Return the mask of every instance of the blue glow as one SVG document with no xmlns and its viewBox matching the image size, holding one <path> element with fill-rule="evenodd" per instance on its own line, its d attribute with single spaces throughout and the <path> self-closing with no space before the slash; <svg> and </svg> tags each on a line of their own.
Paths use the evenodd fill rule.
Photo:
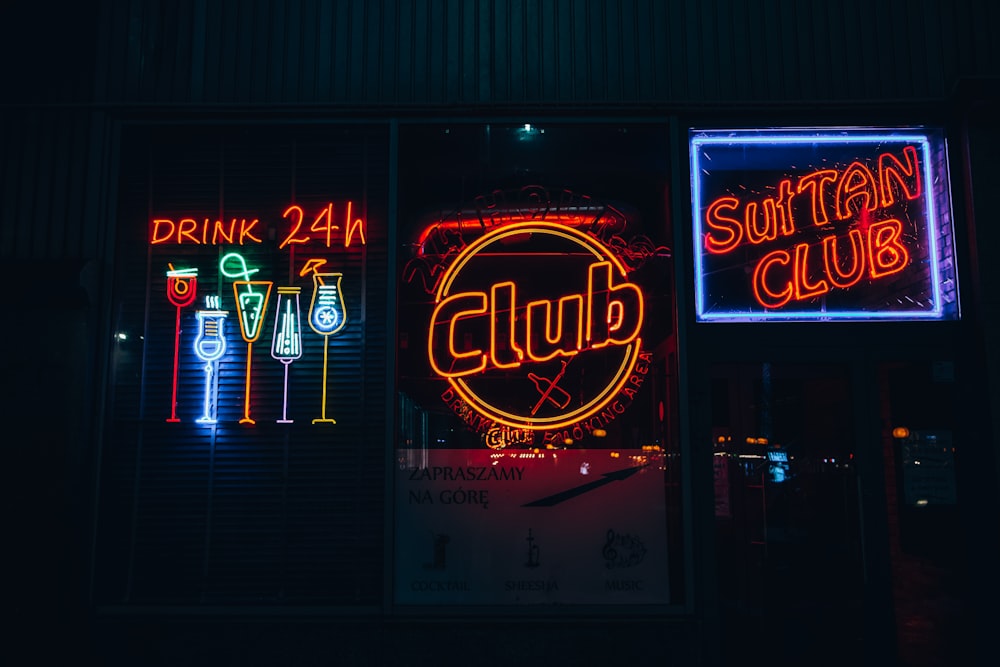
<svg viewBox="0 0 1000 667">
<path fill-rule="evenodd" d="M 932 171 L 931 141 L 928 135 L 910 130 L 902 130 L 898 133 L 859 128 L 787 129 L 769 130 L 692 130 L 689 145 L 691 177 L 696 320 L 703 322 L 910 320 L 938 320 L 946 317 L 942 294 L 943 273 L 938 239 L 940 222 L 934 194 L 935 181 Z M 709 146 L 722 146 L 737 149 L 741 146 L 756 146 L 757 151 L 772 145 L 778 151 L 784 147 L 835 146 L 840 145 L 868 145 L 878 149 L 888 145 L 912 145 L 917 149 L 922 165 L 921 176 L 923 183 L 920 199 L 926 214 L 922 241 L 927 245 L 926 258 L 920 257 L 917 262 L 929 262 L 929 284 L 921 284 L 930 291 L 929 303 L 924 299 L 926 306 L 891 310 L 833 309 L 829 310 L 799 306 L 800 310 L 769 310 L 754 303 L 726 309 L 707 303 L 707 295 L 703 221 L 704 202 L 703 179 L 713 173 L 712 156 L 704 151 Z M 777 163 L 766 165 L 766 170 L 803 168 L 807 166 L 781 163 L 787 156 L 777 152 L 773 155 L 761 153 Z"/>
<path fill-rule="evenodd" d="M 205 363 L 204 370 L 206 374 L 203 413 L 196 421 L 205 424 L 213 424 L 217 422 L 218 370 L 218 361 L 226 352 L 225 322 L 228 312 L 219 310 L 198 310 L 196 314 L 198 325 L 198 332 L 194 345 L 195 354 Z M 206 298 L 207 303 L 214 303 L 214 299 Z"/>
</svg>

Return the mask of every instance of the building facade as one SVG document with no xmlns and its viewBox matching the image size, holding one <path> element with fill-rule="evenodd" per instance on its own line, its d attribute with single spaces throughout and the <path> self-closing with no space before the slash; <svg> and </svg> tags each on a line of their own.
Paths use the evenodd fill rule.
<svg viewBox="0 0 1000 667">
<path fill-rule="evenodd" d="M 988 2 L 474 2 L 156 2 L 107 0 L 53 16 L 33 7 L 5 9 L 6 95 L 0 109 L 0 253 L 16 275 L 2 402 L 14 452 L 15 604 L 38 664 L 78 656 L 111 664 L 274 663 L 298 664 L 591 663 L 599 659 L 711 665 L 753 658 L 788 663 L 976 664 L 988 659 L 998 591 L 998 317 L 990 206 L 998 64 L 989 27 L 1000 11 Z"/>
</svg>

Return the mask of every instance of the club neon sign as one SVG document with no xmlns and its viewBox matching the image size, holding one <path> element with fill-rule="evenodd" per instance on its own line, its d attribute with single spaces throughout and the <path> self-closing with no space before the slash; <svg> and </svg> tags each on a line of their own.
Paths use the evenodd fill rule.
<svg viewBox="0 0 1000 667">
<path fill-rule="evenodd" d="M 620 413 L 622 407 L 610 408 L 616 399 L 641 383 L 650 357 L 641 351 L 641 334 L 644 318 L 644 298 L 640 286 L 630 281 L 628 271 L 616 254 L 595 237 L 563 224 L 537 220 L 517 222 L 495 228 L 466 246 L 452 261 L 439 279 L 428 327 L 427 354 L 431 370 L 449 383 L 443 399 L 475 412 L 483 433 L 500 426 L 518 430 L 554 432 L 579 425 L 602 412 Z M 551 271 L 554 263 L 561 265 L 557 272 Z"/>
<path fill-rule="evenodd" d="M 945 266 L 943 248 L 950 243 L 949 219 L 936 200 L 933 147 L 929 135 L 916 132 L 881 133 L 857 130 L 832 132 L 790 131 L 708 131 L 691 133 L 691 156 L 696 283 L 696 315 L 699 321 L 820 320 L 843 319 L 943 319 L 955 310 L 955 287 L 953 267 Z"/>
</svg>

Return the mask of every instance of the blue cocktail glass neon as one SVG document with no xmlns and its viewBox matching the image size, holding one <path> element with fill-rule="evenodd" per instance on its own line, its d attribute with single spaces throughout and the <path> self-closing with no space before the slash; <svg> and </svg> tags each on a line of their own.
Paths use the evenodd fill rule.
<svg viewBox="0 0 1000 667">
<path fill-rule="evenodd" d="M 204 369 L 206 374 L 204 404 L 203 415 L 195 421 L 201 423 L 212 424 L 217 422 L 218 372 L 218 361 L 226 352 L 225 323 L 228 312 L 220 310 L 198 310 L 196 314 L 198 325 L 198 332 L 194 345 L 195 353 L 205 364 Z"/>
</svg>

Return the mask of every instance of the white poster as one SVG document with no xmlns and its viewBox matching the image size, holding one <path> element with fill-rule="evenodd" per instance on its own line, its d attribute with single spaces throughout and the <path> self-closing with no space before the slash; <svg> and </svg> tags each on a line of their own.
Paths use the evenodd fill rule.
<svg viewBox="0 0 1000 667">
<path fill-rule="evenodd" d="M 666 604 L 669 600 L 664 474 L 665 460 L 661 453 L 638 450 L 517 450 L 398 450 L 396 478 L 395 595 L 396 604 Z"/>
</svg>

